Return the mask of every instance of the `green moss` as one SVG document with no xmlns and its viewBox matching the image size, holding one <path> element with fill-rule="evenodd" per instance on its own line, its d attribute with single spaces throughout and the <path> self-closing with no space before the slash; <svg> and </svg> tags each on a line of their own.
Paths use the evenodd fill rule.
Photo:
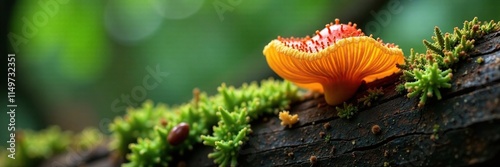
<svg viewBox="0 0 500 167">
<path fill-rule="evenodd" d="M 220 121 L 218 122 L 218 126 L 213 126 L 213 134 L 209 136 L 207 135 L 202 135 L 201 137 L 203 140 L 203 144 L 214 147 L 214 151 L 208 155 L 209 158 L 214 159 L 214 162 L 218 164 L 222 167 L 229 166 L 233 166 L 233 167 L 237 165 L 237 156 L 241 146 L 248 140 L 247 133 L 248 135 L 251 131 L 249 122 L 250 118 L 246 110 L 244 109 L 232 112 L 231 113 L 221 108 L 217 114 L 219 117 Z"/>
<path fill-rule="evenodd" d="M 431 139 L 436 140 L 440 139 L 439 138 L 438 131 L 439 133 L 440 126 L 437 124 L 436 123 L 433 127 L 433 134 L 431 135 Z"/>
<path fill-rule="evenodd" d="M 397 85 L 396 86 L 395 91 L 399 94 L 403 94 L 404 93 L 406 89 L 404 85 L 405 84 L 399 84 Z"/>
<path fill-rule="evenodd" d="M 368 95 L 364 95 L 364 97 L 358 99 L 358 102 L 362 102 L 364 106 L 371 106 L 372 102 L 376 101 L 381 96 L 384 94 L 382 88 L 375 88 L 373 89 L 371 88 L 367 90 Z"/>
<path fill-rule="evenodd" d="M 86 150 L 96 146 L 102 142 L 103 136 L 97 129 L 89 128 L 82 131 L 81 133 L 74 135 L 71 132 L 63 131 L 57 126 L 53 126 L 37 132 L 30 130 L 23 130 L 16 134 L 16 150 L 15 159 L 11 159 L 6 156 L 11 152 L 5 152 L 6 148 L 2 148 L 0 162 L 0 166 L 38 166 L 42 161 L 69 150 L 70 149 L 75 150 Z"/>
<path fill-rule="evenodd" d="M 325 138 L 325 142 L 329 142 L 331 139 L 331 135 L 327 135 Z"/>
<path fill-rule="evenodd" d="M 261 82 L 259 86 L 256 82 L 249 84 L 243 84 L 241 88 L 237 88 L 223 84 L 218 89 L 218 94 L 210 97 L 205 93 L 195 91 L 193 101 L 180 106 L 170 108 L 163 105 L 154 106 L 151 101 L 144 103 L 142 107 L 135 109 L 129 109 L 126 115 L 122 118 L 117 118 L 110 127 L 114 137 L 113 146 L 126 156 L 129 162 L 123 166 L 167 166 L 172 158 L 172 154 L 183 154 L 188 150 L 192 150 L 195 143 L 202 143 L 214 147 L 214 152 L 208 156 L 221 166 L 235 166 L 237 154 L 241 146 L 247 139 L 247 135 L 251 132 L 249 122 L 263 114 L 275 113 L 286 108 L 291 101 L 299 99 L 298 88 L 289 83 L 270 79 Z M 175 146 L 170 145 L 166 139 L 172 128 L 181 122 L 189 124 L 189 134 L 186 140 L 180 144 Z"/>
<path fill-rule="evenodd" d="M 427 49 L 425 54 L 420 54 L 411 49 L 410 54 L 405 60 L 405 65 L 398 65 L 403 71 L 403 81 L 408 93 L 408 97 L 420 96 L 419 106 L 421 107 L 425 105 L 428 97 L 437 97 L 437 99 L 441 99 L 440 88 L 450 88 L 451 86 L 452 67 L 461 60 L 464 60 L 468 58 L 468 52 L 472 51 L 475 40 L 491 32 L 500 30 L 500 24 L 493 21 L 481 23 L 476 16 L 472 21 L 465 21 L 462 29 L 455 27 L 453 33 L 447 33 L 443 34 L 439 28 L 435 27 L 433 36 L 432 37 L 433 43 L 423 39 L 423 43 Z"/>
<path fill-rule="evenodd" d="M 86 128 L 79 133 L 75 135 L 74 136 L 72 140 L 72 145 L 75 149 L 76 148 L 83 150 L 88 150 L 93 148 L 100 144 L 102 144 L 103 140 L 105 137 L 105 135 L 101 133 L 98 129 L 92 128 Z"/>
<path fill-rule="evenodd" d="M 408 82 L 404 85 L 408 90 L 409 93 L 406 95 L 410 98 L 415 96 L 420 95 L 420 101 L 418 105 L 420 107 L 424 105 L 427 99 L 427 97 L 431 97 L 436 96 L 438 100 L 442 98 L 439 88 L 450 88 L 451 86 L 450 82 L 452 77 L 451 68 L 445 71 L 441 71 L 438 67 L 437 63 L 435 63 L 431 66 L 427 66 L 424 71 L 417 69 L 412 70 L 412 74 L 415 80 L 414 82 Z"/>
<path fill-rule="evenodd" d="M 351 118 L 356 114 L 358 110 L 357 107 L 352 105 L 353 104 L 348 104 L 344 102 L 343 104 L 343 108 L 337 107 L 336 108 L 339 117 L 342 118 L 350 119 Z"/>
<path fill-rule="evenodd" d="M 45 159 L 47 159 L 56 154 L 63 152 L 69 146 L 71 139 L 71 133 L 67 132 L 62 132 L 59 127 L 54 126 L 47 129 L 37 132 L 29 130 L 25 130 L 18 134 L 16 152 L 16 159 L 13 161 L 9 160 L 5 162 L 8 163 L 12 162 L 12 164 L 8 164 L 5 166 L 33 166 Z"/>
<path fill-rule="evenodd" d="M 114 122 L 110 125 L 110 129 L 113 133 L 113 141 L 111 146 L 116 149 L 122 153 L 127 153 L 128 151 L 129 144 L 135 142 L 139 138 L 149 137 L 153 136 L 154 131 L 150 130 L 161 120 L 159 120 L 167 109 L 165 105 L 161 105 L 154 106 L 152 101 L 147 101 L 142 104 L 141 108 L 131 108 L 127 109 L 127 114 L 123 117 L 119 117 L 115 118 Z"/>
<path fill-rule="evenodd" d="M 183 155 L 187 150 L 192 150 L 194 144 L 201 143 L 214 147 L 214 152 L 208 156 L 221 166 L 236 166 L 236 157 L 242 145 L 248 140 L 247 136 L 251 131 L 249 122 L 264 114 L 272 114 L 287 108 L 290 103 L 299 98 L 298 88 L 289 83 L 271 79 L 262 81 L 259 85 L 256 81 L 237 88 L 223 84 L 218 89 L 218 95 L 210 96 L 203 92 L 193 91 L 194 97 L 191 102 L 175 107 L 171 107 L 161 104 L 154 105 L 152 101 L 147 101 L 137 108 L 129 108 L 125 116 L 116 118 L 110 126 L 112 133 L 112 139 L 111 148 L 126 156 L 128 162 L 122 166 L 167 166 L 172 160 L 172 155 L 177 154 Z M 55 126 L 45 130 L 37 132 L 27 130 L 17 134 L 16 160 L 6 159 L 8 153 L 2 148 L 0 166 L 35 166 L 44 160 L 69 149 L 82 150 L 91 149 L 103 141 L 103 136 L 97 129 L 86 129 L 78 134 L 74 135 L 69 132 L 64 132 Z M 167 139 L 171 130 L 181 122 L 187 123 L 189 127 L 188 137 L 181 143 L 175 146 L 170 144 Z"/>
<path fill-rule="evenodd" d="M 480 57 L 476 59 L 476 63 L 480 64 L 484 63 L 484 58 Z"/>
</svg>

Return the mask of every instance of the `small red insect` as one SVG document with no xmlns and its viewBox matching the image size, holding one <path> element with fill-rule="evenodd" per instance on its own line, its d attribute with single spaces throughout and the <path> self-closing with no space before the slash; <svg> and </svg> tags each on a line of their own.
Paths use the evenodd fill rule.
<svg viewBox="0 0 500 167">
<path fill-rule="evenodd" d="M 187 123 L 183 122 L 180 123 L 172 129 L 168 135 L 167 140 L 169 143 L 170 144 L 175 146 L 180 144 L 188 137 L 189 133 L 189 126 Z"/>
</svg>

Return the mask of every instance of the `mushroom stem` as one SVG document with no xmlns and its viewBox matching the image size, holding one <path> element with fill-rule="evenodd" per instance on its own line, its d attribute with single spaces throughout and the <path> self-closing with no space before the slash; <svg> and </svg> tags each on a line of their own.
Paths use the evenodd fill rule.
<svg viewBox="0 0 500 167">
<path fill-rule="evenodd" d="M 329 105 L 335 105 L 340 104 L 345 101 L 352 97 L 356 92 L 359 86 L 361 85 L 361 81 L 360 81 L 356 83 L 346 80 L 342 80 L 344 81 L 339 81 L 322 84 L 324 90 L 324 94 L 326 101 Z"/>
</svg>

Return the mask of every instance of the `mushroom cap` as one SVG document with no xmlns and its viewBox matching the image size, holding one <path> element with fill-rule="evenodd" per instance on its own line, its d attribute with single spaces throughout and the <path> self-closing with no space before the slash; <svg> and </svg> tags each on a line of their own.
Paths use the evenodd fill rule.
<svg viewBox="0 0 500 167">
<path fill-rule="evenodd" d="M 264 49 L 264 54 L 269 65 L 279 76 L 296 84 L 301 87 L 315 91 L 324 92 L 327 103 L 331 105 L 339 104 L 348 99 L 354 94 L 363 80 L 368 83 L 380 78 L 383 78 L 399 71 L 395 64 L 404 64 L 404 58 L 402 50 L 393 44 L 384 44 L 381 40 L 377 40 L 363 34 L 360 30 L 353 31 L 352 28 L 348 29 L 348 35 L 344 35 L 339 38 L 335 36 L 334 40 L 326 45 L 324 41 L 325 36 L 332 38 L 331 34 L 339 33 L 338 31 L 345 31 L 350 24 L 346 26 L 339 26 L 336 32 L 327 27 L 312 38 L 294 39 L 295 38 L 285 39 L 281 38 L 271 41 Z M 335 25 L 339 25 L 337 19 Z M 325 32 L 330 34 L 322 34 Z"/>
</svg>

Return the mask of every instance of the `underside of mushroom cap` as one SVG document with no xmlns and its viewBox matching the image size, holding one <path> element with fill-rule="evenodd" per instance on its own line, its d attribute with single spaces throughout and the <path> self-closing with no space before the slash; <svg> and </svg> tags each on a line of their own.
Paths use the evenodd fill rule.
<svg viewBox="0 0 500 167">
<path fill-rule="evenodd" d="M 404 64 L 404 59 L 403 52 L 398 47 L 391 44 L 385 44 L 380 41 L 367 36 L 354 36 L 337 40 L 329 45 L 315 52 L 309 51 L 288 45 L 280 40 L 272 40 L 264 49 L 264 54 L 269 65 L 278 75 L 286 79 L 295 83 L 299 86 L 315 91 L 324 92 L 328 103 L 332 105 L 338 104 L 350 98 L 355 92 L 363 80 L 367 82 L 371 82 L 379 78 L 383 78 L 399 71 L 395 64 Z"/>
</svg>

